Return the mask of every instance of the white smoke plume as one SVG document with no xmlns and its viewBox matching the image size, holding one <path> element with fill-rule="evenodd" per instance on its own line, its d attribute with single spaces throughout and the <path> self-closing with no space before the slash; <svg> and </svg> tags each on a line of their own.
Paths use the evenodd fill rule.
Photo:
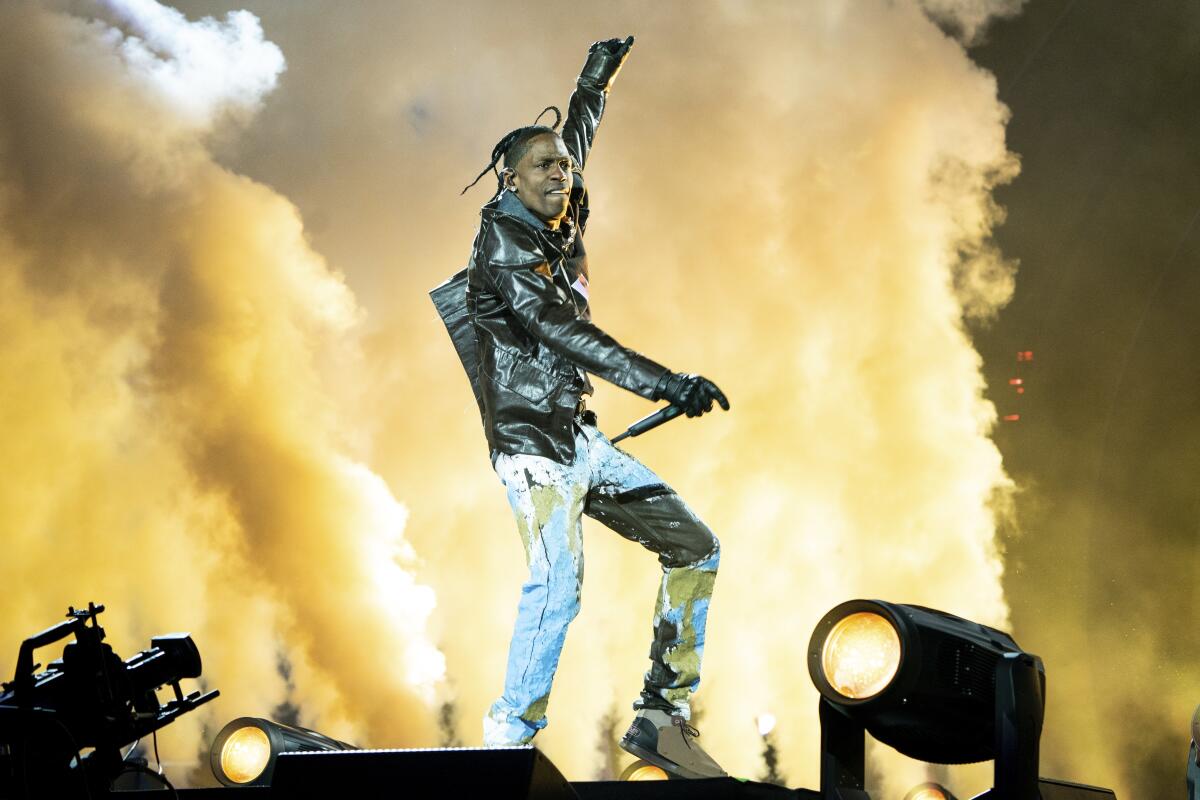
<svg viewBox="0 0 1200 800">
<path fill-rule="evenodd" d="M 179 11 L 150 0 L 100 0 L 100 4 L 121 27 L 112 31 L 120 38 L 119 51 L 131 75 L 157 89 L 178 114 L 199 127 L 206 127 L 217 121 L 222 110 L 249 111 L 256 109 L 265 95 L 274 89 L 286 63 L 277 45 L 265 40 L 259 19 L 247 11 L 232 11 L 222 23 L 210 17 L 191 23 Z"/>
<path fill-rule="evenodd" d="M 414 579 L 415 553 L 403 535 L 407 511 L 363 461 L 366 455 L 331 384 L 360 361 L 360 310 L 339 274 L 310 248 L 295 207 L 272 190 L 217 164 L 204 142 L 234 118 L 246 121 L 285 68 L 282 54 L 248 12 L 190 23 L 178 12 L 148 0 L 110 1 L 99 7 L 53 9 L 22 3 L 0 6 L 0 343 L 0 439 L 7 469 L 0 496 L 4 551 L 0 574 L 8 599 L 0 613 L 0 669 L 11 669 L 19 640 L 57 619 L 69 605 L 103 600 L 110 610 L 102 620 L 117 651 L 130 656 L 158 632 L 190 629 L 205 661 L 204 681 L 223 697 L 164 730 L 163 757 L 186 763 L 205 745 L 200 733 L 241 714 L 266 715 L 286 699 L 300 706 L 302 722 L 363 745 L 426 742 L 434 730 L 430 704 L 445 663 L 426 633 L 434 592 Z M 290 664 L 290 686 L 280 675 L 280 663 Z"/>
</svg>

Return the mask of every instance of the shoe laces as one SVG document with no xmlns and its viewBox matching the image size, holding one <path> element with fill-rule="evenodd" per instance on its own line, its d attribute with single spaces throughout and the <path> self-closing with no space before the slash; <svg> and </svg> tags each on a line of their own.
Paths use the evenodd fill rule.
<svg viewBox="0 0 1200 800">
<path fill-rule="evenodd" d="M 700 734 L 698 730 L 690 725 L 686 719 L 681 716 L 672 716 L 672 724 L 680 728 L 682 737 L 686 745 L 690 748 L 689 736 L 698 738 Z"/>
</svg>

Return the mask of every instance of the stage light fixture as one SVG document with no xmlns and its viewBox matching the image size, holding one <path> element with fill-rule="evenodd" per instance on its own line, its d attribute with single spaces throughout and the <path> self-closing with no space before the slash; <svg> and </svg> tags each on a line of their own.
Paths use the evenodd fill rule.
<svg viewBox="0 0 1200 800">
<path fill-rule="evenodd" d="M 914 787 L 905 795 L 904 800 L 957 800 L 954 794 L 941 784 L 934 782 L 925 782 Z"/>
<path fill-rule="evenodd" d="M 1021 800 L 1037 796 L 1038 750 L 1044 710 L 1045 678 L 1041 660 L 1024 652 L 1007 633 L 933 609 L 874 600 L 852 600 L 834 607 L 816 626 L 808 650 L 808 671 L 821 696 L 819 710 L 822 727 L 821 779 L 823 800 L 869 800 L 863 789 L 865 732 L 911 758 L 934 763 L 967 763 L 994 759 L 996 782 L 989 799 Z"/>
<path fill-rule="evenodd" d="M 668 780 L 669 776 L 664 769 L 643 760 L 636 760 L 623 770 L 619 777 L 619 781 L 655 781 Z"/>
<path fill-rule="evenodd" d="M 278 756 L 283 753 L 296 752 L 356 750 L 355 746 L 336 740 L 314 731 L 259 718 L 242 717 L 229 722 L 217 735 L 210 750 L 210 766 L 215 777 L 226 787 L 249 786 L 269 786 Z"/>
</svg>

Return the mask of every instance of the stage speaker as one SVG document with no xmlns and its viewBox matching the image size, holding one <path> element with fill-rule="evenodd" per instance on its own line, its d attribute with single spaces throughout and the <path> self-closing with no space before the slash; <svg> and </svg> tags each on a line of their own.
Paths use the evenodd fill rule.
<svg viewBox="0 0 1200 800">
<path fill-rule="evenodd" d="M 532 746 L 506 748 L 469 748 L 304 752 L 284 753 L 279 756 L 270 787 L 274 796 L 378 797 L 401 798 L 494 798 L 498 800 L 578 800 L 578 796 L 551 761 Z"/>
<path fill-rule="evenodd" d="M 1052 779 L 1040 778 L 1038 783 L 1041 800 L 1117 800 L 1114 790 Z"/>
</svg>

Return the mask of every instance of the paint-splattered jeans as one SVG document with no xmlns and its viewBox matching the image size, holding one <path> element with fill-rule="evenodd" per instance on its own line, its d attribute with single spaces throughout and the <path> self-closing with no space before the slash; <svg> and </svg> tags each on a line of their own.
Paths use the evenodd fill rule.
<svg viewBox="0 0 1200 800">
<path fill-rule="evenodd" d="M 671 488 L 633 457 L 617 449 L 593 426 L 576 422 L 576 459 L 566 466 L 543 457 L 499 454 L 494 467 L 506 487 L 524 545 L 530 574 L 523 586 L 507 664 L 504 691 L 484 718 L 484 742 L 488 747 L 527 743 L 546 723 L 545 709 L 568 626 L 579 611 L 584 566 L 581 517 L 584 513 L 657 554 L 663 570 L 654 617 L 650 664 L 640 698 L 633 707 L 658 707 L 689 718 L 689 697 L 699 684 L 706 618 L 720 555 L 718 540 Z"/>
</svg>

